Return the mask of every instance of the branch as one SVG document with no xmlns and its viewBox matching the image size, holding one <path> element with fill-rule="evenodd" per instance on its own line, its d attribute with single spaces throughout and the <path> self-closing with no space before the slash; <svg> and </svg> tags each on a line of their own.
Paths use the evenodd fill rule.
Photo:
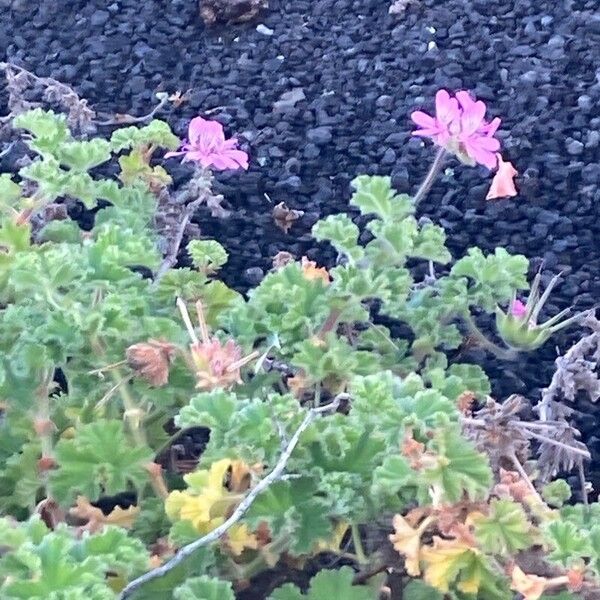
<svg viewBox="0 0 600 600">
<path fill-rule="evenodd" d="M 177 261 L 177 257 L 183 238 L 187 226 L 196 209 L 205 201 L 205 197 L 200 197 L 186 205 L 181 219 L 178 224 L 176 233 L 170 244 L 166 254 L 157 270 L 153 280 L 152 287 L 156 288 L 158 284 L 167 271 L 175 265 Z"/>
<path fill-rule="evenodd" d="M 104 121 L 94 121 L 95 124 L 101 126 L 126 125 L 141 123 L 151 120 L 155 115 L 159 111 L 169 103 L 169 97 L 167 93 L 163 92 L 159 97 L 160 101 L 150 112 L 145 115 L 136 117 L 128 114 L 117 114 L 115 118 Z"/>
<path fill-rule="evenodd" d="M 153 570 L 148 572 L 129 583 L 122 591 L 119 600 L 130 598 L 135 591 L 148 582 L 163 576 L 179 565 L 198 549 L 216 541 L 244 516 L 258 496 L 271 485 L 280 479 L 293 452 L 297 445 L 302 434 L 315 419 L 322 413 L 336 411 L 342 398 L 337 396 L 330 404 L 309 410 L 298 428 L 282 452 L 280 458 L 269 474 L 259 481 L 257 485 L 251 489 L 229 518 L 218 527 L 206 535 L 181 548 L 176 555 L 163 565 Z"/>
</svg>

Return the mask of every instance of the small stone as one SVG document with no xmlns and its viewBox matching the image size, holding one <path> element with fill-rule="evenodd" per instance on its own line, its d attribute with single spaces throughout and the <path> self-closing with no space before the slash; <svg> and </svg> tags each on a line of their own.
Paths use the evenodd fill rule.
<svg viewBox="0 0 600 600">
<path fill-rule="evenodd" d="M 376 106 L 383 109 L 388 110 L 392 108 L 394 104 L 394 99 L 392 96 L 388 95 L 380 95 L 376 102 Z"/>
<path fill-rule="evenodd" d="M 582 168 L 581 174 L 583 181 L 588 184 L 600 184 L 600 164 L 589 164 Z"/>
<path fill-rule="evenodd" d="M 264 272 L 262 268 L 258 267 L 250 267 L 244 271 L 244 278 L 248 283 L 252 285 L 256 285 L 261 282 L 264 277 Z"/>
<path fill-rule="evenodd" d="M 596 130 L 592 130 L 588 132 L 585 144 L 586 147 L 591 148 L 597 148 L 600 143 L 600 132 Z"/>
<path fill-rule="evenodd" d="M 256 31 L 262 35 L 271 36 L 274 34 L 274 31 L 263 24 L 259 24 L 256 28 Z"/>
<path fill-rule="evenodd" d="M 332 140 L 333 136 L 329 127 L 316 127 L 318 128 L 309 129 L 307 133 L 307 137 L 309 141 L 317 145 L 323 145 L 328 143 Z"/>
<path fill-rule="evenodd" d="M 572 155 L 576 156 L 582 154 L 584 150 L 584 144 L 577 140 L 573 140 L 568 141 L 567 146 L 567 152 Z"/>
<path fill-rule="evenodd" d="M 277 182 L 274 186 L 278 189 L 284 189 L 296 191 L 300 189 L 302 182 L 300 178 L 296 174 L 288 177 Z"/>
<path fill-rule="evenodd" d="M 396 161 L 396 155 L 395 151 L 391 148 L 388 148 L 385 152 L 381 160 L 381 164 L 387 165 L 394 164 Z"/>
<path fill-rule="evenodd" d="M 319 148 L 314 144 L 310 143 L 305 145 L 303 152 L 304 157 L 308 159 L 312 159 L 317 157 L 321 154 Z"/>
<path fill-rule="evenodd" d="M 110 16 L 109 12 L 102 10 L 95 10 L 90 19 L 91 26 L 98 27 L 102 26 L 109 20 Z"/>
<path fill-rule="evenodd" d="M 580 95 L 577 101 L 578 107 L 582 110 L 586 112 L 588 112 L 593 108 L 594 104 L 591 97 L 588 95 Z"/>
<path fill-rule="evenodd" d="M 288 109 L 294 108 L 297 103 L 301 101 L 307 99 L 302 88 L 295 88 L 291 90 L 283 93 L 277 101 L 273 105 L 274 110 L 277 112 L 282 111 Z"/>
</svg>

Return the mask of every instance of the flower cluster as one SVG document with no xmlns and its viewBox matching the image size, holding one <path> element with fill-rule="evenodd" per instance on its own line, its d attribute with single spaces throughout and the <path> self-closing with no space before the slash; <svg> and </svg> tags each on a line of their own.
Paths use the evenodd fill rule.
<svg viewBox="0 0 600 600">
<path fill-rule="evenodd" d="M 489 122 L 485 120 L 486 106 L 483 101 L 473 99 L 467 91 L 458 91 L 453 98 L 448 91 L 442 89 L 437 92 L 435 101 L 436 115 L 432 116 L 422 111 L 416 111 L 412 113 L 411 118 L 419 127 L 412 135 L 430 138 L 435 143 L 456 155 L 459 159 L 467 164 L 473 165 L 479 163 L 490 169 L 494 169 L 498 163 L 497 153 L 500 148 L 500 143 L 494 136 L 501 122 L 498 117 Z"/>
<path fill-rule="evenodd" d="M 201 117 L 195 117 L 190 121 L 188 129 L 188 140 L 184 141 L 179 151 L 166 153 L 165 158 L 183 155 L 183 162 L 195 162 L 206 168 L 211 167 L 218 170 L 237 169 L 248 169 L 248 154 L 241 150 L 237 149 L 238 142 L 236 138 L 225 139 L 224 131 L 222 124 L 216 121 L 207 120 Z"/>
</svg>

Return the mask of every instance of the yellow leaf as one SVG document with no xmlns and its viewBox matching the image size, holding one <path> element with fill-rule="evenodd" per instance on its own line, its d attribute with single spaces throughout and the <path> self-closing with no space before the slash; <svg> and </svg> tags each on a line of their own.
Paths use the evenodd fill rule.
<svg viewBox="0 0 600 600">
<path fill-rule="evenodd" d="M 393 519 L 393 525 L 396 533 L 390 535 L 389 538 L 393 545 L 394 549 L 405 557 L 405 567 L 408 574 L 415 577 L 420 575 L 420 567 L 421 535 L 432 520 L 429 518 L 424 520 L 422 524 L 417 528 L 413 528 L 403 516 L 396 514 Z"/>
<path fill-rule="evenodd" d="M 466 567 L 471 566 L 473 559 L 477 558 L 478 551 L 466 543 L 455 540 L 444 540 L 438 537 L 434 537 L 433 545 L 421 548 L 421 558 L 426 564 L 424 571 L 424 580 L 430 585 L 443 592 L 448 592 L 450 583 L 454 582 L 460 571 Z M 462 580 L 460 585 L 465 587 L 464 591 L 475 593 L 478 589 L 481 576 L 474 573 L 471 578 Z"/>
<path fill-rule="evenodd" d="M 80 519 L 88 521 L 84 528 L 91 532 L 95 532 L 101 530 L 104 525 L 113 525 L 125 528 L 131 528 L 136 518 L 140 511 L 139 507 L 134 506 L 124 509 L 118 506 L 113 509 L 108 515 L 104 515 L 101 509 L 93 506 L 85 496 L 78 496 L 76 500 L 76 506 L 70 509 L 70 514 Z"/>
<path fill-rule="evenodd" d="M 523 595 L 524 600 L 538 600 L 543 594 L 546 588 L 547 579 L 531 574 L 525 574 L 518 566 L 514 566 L 511 575 L 511 588 Z"/>
<path fill-rule="evenodd" d="M 235 524 L 227 531 L 227 545 L 235 556 L 239 556 L 245 548 L 254 549 L 258 549 L 258 539 L 253 533 L 249 532 L 248 528 L 246 524 Z"/>
<path fill-rule="evenodd" d="M 314 551 L 315 553 L 328 551 L 333 552 L 338 552 L 344 536 L 349 528 L 349 524 L 342 521 L 336 525 L 330 538 L 319 540 L 315 543 Z"/>
<path fill-rule="evenodd" d="M 166 514 L 171 521 L 175 521 L 180 519 L 180 513 L 182 508 L 187 500 L 187 494 L 179 490 L 175 490 L 169 494 L 165 501 L 165 505 L 164 506 Z"/>
</svg>

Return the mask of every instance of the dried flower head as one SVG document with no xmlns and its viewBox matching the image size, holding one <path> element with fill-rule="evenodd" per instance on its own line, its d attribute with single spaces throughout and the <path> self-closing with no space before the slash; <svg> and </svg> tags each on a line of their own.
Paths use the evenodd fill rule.
<svg viewBox="0 0 600 600">
<path fill-rule="evenodd" d="M 304 277 L 309 280 L 321 280 L 325 285 L 329 285 L 330 281 L 330 277 L 328 271 L 323 267 L 317 267 L 316 263 L 307 259 L 304 255 L 301 260 L 302 269 Z"/>
<path fill-rule="evenodd" d="M 196 388 L 210 390 L 218 388 L 229 388 L 236 384 L 241 382 L 241 367 L 258 356 L 258 352 L 253 352 L 242 359 L 242 350 L 232 338 L 224 343 L 217 338 L 210 336 L 204 315 L 202 304 L 199 300 L 196 305 L 197 317 L 200 325 L 201 339 L 197 337 L 186 307 L 184 302 L 179 297 L 177 303 L 192 341 L 190 345 L 191 362 L 193 366 L 197 380 Z"/>
<path fill-rule="evenodd" d="M 432 116 L 422 111 L 414 111 L 411 116 L 413 122 L 420 128 L 413 132 L 414 136 L 428 137 L 436 144 L 446 149 L 457 156 L 461 161 L 472 166 L 478 163 L 492 169 L 496 167 L 498 162 L 497 153 L 500 148 L 500 142 L 493 137 L 501 122 L 498 117 L 489 122 L 485 121 L 486 106 L 484 102 L 474 100 L 467 91 L 458 91 L 453 98 L 448 91 L 442 89 L 437 92 L 435 101 L 436 115 Z"/>
<path fill-rule="evenodd" d="M 236 148 L 238 143 L 236 138 L 225 139 L 223 127 L 219 122 L 205 119 L 201 117 L 196 117 L 190 121 L 188 129 L 188 140 L 184 141 L 179 151 L 166 153 L 165 158 L 176 156 L 183 156 L 183 162 L 189 161 L 198 163 L 205 168 L 213 168 L 218 170 L 237 169 L 248 169 L 248 154 Z"/>
<path fill-rule="evenodd" d="M 134 371 L 136 375 L 147 381 L 151 385 L 155 387 L 160 387 L 166 385 L 168 381 L 169 369 L 175 353 L 175 346 L 167 342 L 155 340 L 148 340 L 150 341 L 134 344 L 126 349 L 126 355 L 127 364 Z"/>
<path fill-rule="evenodd" d="M 515 187 L 514 178 L 518 173 L 511 162 L 503 160 L 501 155 L 497 153 L 498 166 L 497 171 L 493 178 L 490 188 L 486 196 L 486 200 L 490 200 L 499 198 L 514 197 L 518 193 Z"/>
</svg>

